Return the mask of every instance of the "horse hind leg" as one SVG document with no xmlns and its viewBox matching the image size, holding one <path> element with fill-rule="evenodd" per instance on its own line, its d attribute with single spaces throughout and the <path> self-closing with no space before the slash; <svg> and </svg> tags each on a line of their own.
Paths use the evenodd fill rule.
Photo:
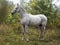
<svg viewBox="0 0 60 45">
<path fill-rule="evenodd" d="M 40 24 L 39 27 L 39 32 L 38 30 L 39 35 L 39 39 L 41 36 L 41 30 L 40 30 L 42 26 L 42 24 Z"/>
<path fill-rule="evenodd" d="M 43 24 L 41 27 L 41 36 L 42 40 L 44 40 L 45 28 L 45 26 Z"/>
</svg>

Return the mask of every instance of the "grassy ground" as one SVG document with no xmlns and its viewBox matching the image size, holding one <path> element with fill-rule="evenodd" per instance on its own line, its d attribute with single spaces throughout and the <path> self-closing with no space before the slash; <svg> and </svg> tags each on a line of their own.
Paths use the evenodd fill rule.
<svg viewBox="0 0 60 45">
<path fill-rule="evenodd" d="M 34 27 L 29 29 L 29 37 L 30 41 L 28 42 L 24 41 L 26 40 L 22 41 L 21 39 L 22 33 L 21 32 L 21 28 L 19 26 L 19 28 L 15 26 L 14 28 L 14 26 L 10 26 L 9 24 L 9 26 L 4 24 L 5 25 L 0 25 L 0 45 L 60 45 L 60 32 L 57 28 L 57 30 L 49 29 L 46 30 L 46 33 L 44 38 L 46 39 L 44 40 L 38 40 L 38 30 L 35 28 Z"/>
</svg>

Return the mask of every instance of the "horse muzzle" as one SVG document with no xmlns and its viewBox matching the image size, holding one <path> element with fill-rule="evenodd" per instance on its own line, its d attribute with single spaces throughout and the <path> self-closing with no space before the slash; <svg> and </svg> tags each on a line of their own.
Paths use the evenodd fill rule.
<svg viewBox="0 0 60 45">
<path fill-rule="evenodd" d="M 14 13 L 10 13 L 13 15 L 14 15 Z"/>
</svg>

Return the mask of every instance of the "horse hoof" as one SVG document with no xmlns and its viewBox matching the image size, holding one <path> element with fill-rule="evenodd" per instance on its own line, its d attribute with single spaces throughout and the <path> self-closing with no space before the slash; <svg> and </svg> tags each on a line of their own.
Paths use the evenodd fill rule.
<svg viewBox="0 0 60 45">
<path fill-rule="evenodd" d="M 24 40 L 23 38 L 22 41 Z"/>
<path fill-rule="evenodd" d="M 24 39 L 25 38 L 22 38 L 22 42 Z"/>
<path fill-rule="evenodd" d="M 28 42 L 29 42 L 29 39 L 25 40 Z"/>
</svg>

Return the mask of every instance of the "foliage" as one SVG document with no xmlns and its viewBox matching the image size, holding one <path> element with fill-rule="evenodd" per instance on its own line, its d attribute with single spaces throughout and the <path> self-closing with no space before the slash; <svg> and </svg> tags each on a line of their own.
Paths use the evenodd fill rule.
<svg viewBox="0 0 60 45">
<path fill-rule="evenodd" d="M 24 40 L 24 41 L 21 40 L 22 32 L 21 31 L 23 30 L 21 29 L 20 17 L 19 14 L 17 13 L 15 15 L 11 15 L 11 12 L 14 6 L 14 4 L 8 5 L 6 0 L 0 0 L 0 23 L 2 23 L 2 24 L 0 24 L 0 45 L 60 45 L 60 20 L 59 19 L 60 19 L 60 12 L 59 13 L 57 13 L 58 11 L 57 8 L 54 9 L 53 5 L 52 5 L 52 0 L 34 0 L 31 2 L 28 3 L 28 6 L 25 7 L 29 7 L 27 10 L 31 13 L 33 14 L 40 14 L 42 13 L 45 14 L 48 17 L 48 27 L 47 27 L 48 29 L 46 29 L 46 33 L 45 33 L 45 36 L 44 36 L 45 40 L 38 40 L 38 31 L 37 31 L 38 29 L 34 27 L 31 27 L 29 28 L 29 39 L 31 40 L 29 42 L 27 42 Z M 54 28 L 54 29 L 51 29 L 51 28 Z M 57 27 L 55 28 L 55 27 Z M 49 28 L 48 27 L 49 27 Z M 59 28 L 59 29 L 58 29 Z"/>
<path fill-rule="evenodd" d="M 27 10 L 31 13 L 34 14 L 45 14 L 47 16 L 48 20 L 48 27 L 53 28 L 54 28 L 58 27 L 55 25 L 59 24 L 58 25 L 60 24 L 55 21 L 59 21 L 60 23 L 60 20 L 57 18 L 60 16 L 57 16 L 57 12 L 58 12 L 57 8 L 52 7 L 56 5 L 53 5 L 52 2 L 54 0 L 33 0 L 33 1 L 28 3 L 28 7 L 31 7 Z M 56 26 L 57 27 L 55 27 L 55 26 Z"/>
<path fill-rule="evenodd" d="M 0 0 L 0 24 L 4 22 L 6 22 L 6 20 L 8 16 L 8 5 L 6 0 Z"/>
<path fill-rule="evenodd" d="M 49 29 L 45 35 L 45 40 L 38 40 L 38 33 L 37 28 L 32 28 L 34 27 L 29 28 L 29 37 L 30 41 L 28 42 L 24 41 L 26 40 L 22 41 L 21 39 L 22 33 L 20 28 L 20 30 L 16 29 L 17 28 L 11 25 L 3 24 L 1 24 L 0 27 L 0 45 L 60 45 L 60 41 L 59 38 L 60 40 L 58 33 L 59 35 L 58 31 L 56 32 L 52 30 L 53 31 L 50 30 Z M 34 31 L 33 32 L 33 30 L 34 30 Z M 56 33 L 57 33 L 57 34 L 56 35 Z"/>
<path fill-rule="evenodd" d="M 11 13 L 15 5 L 13 3 L 7 8 L 9 9 L 8 12 L 8 17 L 6 21 L 6 24 L 10 24 L 16 26 L 17 24 L 17 28 L 19 24 L 20 26 L 20 15 L 17 13 L 13 15 Z"/>
</svg>

